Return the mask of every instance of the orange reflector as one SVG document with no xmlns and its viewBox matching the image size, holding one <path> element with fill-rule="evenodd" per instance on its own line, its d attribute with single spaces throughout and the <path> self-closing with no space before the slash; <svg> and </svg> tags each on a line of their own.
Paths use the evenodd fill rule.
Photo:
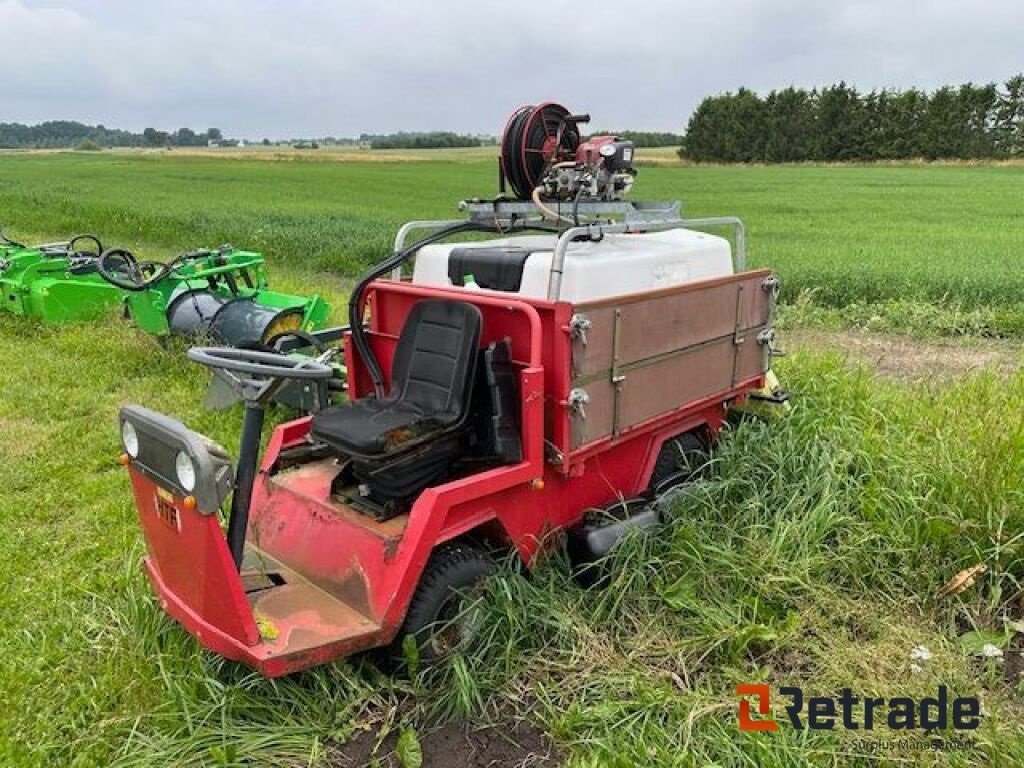
<svg viewBox="0 0 1024 768">
<path fill-rule="evenodd" d="M 131 456 L 127 453 L 123 453 L 117 459 L 118 463 L 124 466 L 128 466 L 131 462 Z"/>
<path fill-rule="evenodd" d="M 543 478 L 536 478 L 531 481 L 531 486 L 533 490 L 538 491 L 543 490 L 545 486 L 545 482 Z"/>
<path fill-rule="evenodd" d="M 187 510 L 191 511 L 196 509 L 197 505 L 196 497 L 189 495 L 184 498 L 182 502 L 182 506 Z"/>
</svg>

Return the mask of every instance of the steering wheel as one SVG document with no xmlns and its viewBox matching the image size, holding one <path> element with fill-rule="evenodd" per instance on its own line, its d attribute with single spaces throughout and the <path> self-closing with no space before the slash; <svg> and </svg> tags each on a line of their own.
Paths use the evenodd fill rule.
<svg viewBox="0 0 1024 768">
<path fill-rule="evenodd" d="M 98 273 L 108 282 L 125 290 L 136 290 L 146 281 L 142 268 L 132 252 L 123 248 L 112 248 L 102 253 L 96 264 Z"/>
<path fill-rule="evenodd" d="M 192 347 L 187 354 L 189 359 L 212 369 L 214 373 L 228 383 L 243 400 L 260 405 L 265 404 L 287 379 L 309 380 L 327 380 L 333 378 L 335 373 L 332 367 L 309 357 L 294 357 L 274 352 L 228 347 Z"/>
<path fill-rule="evenodd" d="M 192 347 L 187 354 L 190 359 L 207 367 L 235 373 L 243 373 L 260 378 L 285 378 L 309 380 L 329 379 L 334 376 L 333 368 L 308 357 L 293 357 L 274 352 L 228 347 Z"/>
<path fill-rule="evenodd" d="M 98 259 L 104 250 L 103 246 L 98 237 L 92 234 L 81 234 L 72 238 L 67 244 L 67 252 L 69 257 L 76 257 L 82 259 Z M 95 246 L 95 250 L 80 250 L 75 246 L 82 241 L 86 241 L 91 243 Z"/>
</svg>

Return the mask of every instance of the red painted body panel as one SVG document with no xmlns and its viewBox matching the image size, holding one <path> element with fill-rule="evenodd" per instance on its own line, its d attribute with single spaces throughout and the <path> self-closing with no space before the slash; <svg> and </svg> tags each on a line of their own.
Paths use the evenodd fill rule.
<svg viewBox="0 0 1024 768">
<path fill-rule="evenodd" d="M 340 468 L 330 458 L 277 472 L 275 468 L 281 450 L 303 444 L 311 422 L 308 416 L 279 426 L 269 440 L 254 490 L 243 576 L 236 574 L 216 518 L 193 512 L 182 516 L 181 532 L 174 532 L 154 513 L 153 484 L 136 471 L 131 473 L 149 550 L 146 569 L 167 610 L 212 651 L 248 663 L 268 675 L 284 674 L 392 640 L 398 631 L 427 560 L 436 545 L 485 525 L 493 538 L 496 532 L 530 564 L 550 533 L 579 522 L 587 509 L 644 491 L 662 442 L 682 431 L 702 427 L 715 434 L 723 422 L 726 403 L 763 384 L 761 378 L 736 383 L 732 389 L 664 414 L 572 453 L 567 399 L 571 381 L 570 304 L 520 299 L 495 292 L 436 288 L 379 280 L 369 291 L 371 314 L 370 339 L 387 378 L 397 337 L 414 302 L 427 297 L 447 297 L 476 304 L 483 315 L 482 345 L 508 337 L 519 373 L 523 462 L 486 470 L 424 491 L 405 516 L 380 524 L 330 498 L 331 481 Z M 351 397 L 361 397 L 372 391 L 365 370 L 345 340 Z M 281 577 L 285 584 L 245 593 L 244 579 Z M 253 612 L 270 624 L 276 637 L 260 639 Z"/>
<path fill-rule="evenodd" d="M 246 647 L 258 643 L 259 634 L 238 576 L 221 583 L 225 573 L 234 573 L 235 568 L 217 517 L 186 508 L 180 498 L 174 498 L 133 467 L 129 472 L 147 548 L 146 567 L 164 603 L 164 607 L 183 623 L 190 622 L 208 629 L 211 636 L 229 636 Z M 168 504 L 172 505 L 177 518 L 177 525 L 170 524 L 166 513 L 161 514 L 160 507 Z"/>
</svg>

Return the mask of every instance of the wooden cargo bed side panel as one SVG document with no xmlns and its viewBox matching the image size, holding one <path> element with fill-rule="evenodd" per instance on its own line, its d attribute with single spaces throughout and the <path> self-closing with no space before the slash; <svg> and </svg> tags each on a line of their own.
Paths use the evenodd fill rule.
<svg viewBox="0 0 1024 768">
<path fill-rule="evenodd" d="M 585 444 L 621 432 L 665 412 L 733 389 L 736 385 L 760 376 L 764 372 L 765 350 L 757 335 L 769 325 L 773 302 L 772 294 L 763 287 L 769 271 L 758 271 L 697 283 L 642 296 L 630 296 L 574 308 L 591 322 L 586 345 L 577 340 L 574 346 L 573 387 L 587 391 L 586 417 L 574 416 L 572 447 L 576 450 Z"/>
<path fill-rule="evenodd" d="M 762 325 L 766 322 L 770 295 L 760 287 L 771 272 L 764 270 L 694 283 L 648 294 L 637 294 L 575 307 L 575 312 L 586 316 L 592 325 L 587 334 L 587 345 L 576 343 L 574 351 L 574 375 L 578 378 L 612 369 L 614 353 L 615 314 L 620 313 L 620 364 L 640 361 L 670 350 L 686 348 L 721 336 L 733 334 L 739 320 L 741 328 Z"/>
</svg>

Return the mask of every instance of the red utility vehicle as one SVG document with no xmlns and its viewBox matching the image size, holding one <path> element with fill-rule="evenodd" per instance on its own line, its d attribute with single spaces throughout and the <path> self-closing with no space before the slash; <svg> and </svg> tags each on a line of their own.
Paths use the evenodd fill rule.
<svg viewBox="0 0 1024 768">
<path fill-rule="evenodd" d="M 616 137 L 579 138 L 580 117 L 552 104 L 518 111 L 505 131 L 501 175 L 513 182 L 516 198 L 464 202 L 465 218 L 455 222 L 412 222 L 399 233 L 395 255 L 364 276 L 354 292 L 344 348 L 349 400 L 275 428 L 261 461 L 257 460 L 265 405 L 284 382 L 324 380 L 334 371 L 318 359 L 239 349 L 193 348 L 188 355 L 233 385 L 247 405 L 237 470 L 224 450 L 173 419 L 138 406 L 126 406 L 119 415 L 125 455 L 147 545 L 145 568 L 164 609 L 212 651 L 277 676 L 415 635 L 427 660 L 458 643 L 461 597 L 493 571 L 492 552 L 513 549 L 528 566 L 559 531 L 569 532 L 574 556 L 587 561 L 602 557 L 628 529 L 658 522 L 657 497 L 688 479 L 692 457 L 707 451 L 731 406 L 750 397 L 779 398 L 764 391 L 770 358 L 771 319 L 778 283 L 768 271 L 733 271 L 729 242 L 690 227 L 739 223 L 734 219 L 685 221 L 677 204 L 633 204 L 620 199 L 632 183 L 632 146 Z M 466 230 L 500 235 L 471 243 L 443 241 Z M 406 246 L 415 229 L 431 229 L 433 234 Z M 402 276 L 401 265 L 416 255 L 412 279 Z M 230 496 L 226 535 L 218 512 Z M 742 232 L 739 228 L 737 266 L 742 270 Z"/>
</svg>

